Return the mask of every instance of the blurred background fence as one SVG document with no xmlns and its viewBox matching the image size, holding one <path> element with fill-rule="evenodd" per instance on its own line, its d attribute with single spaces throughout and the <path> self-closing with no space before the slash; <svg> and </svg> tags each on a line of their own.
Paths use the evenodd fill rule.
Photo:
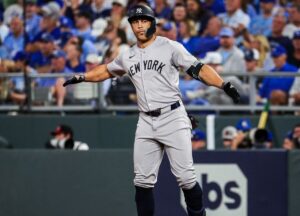
<svg viewBox="0 0 300 216">
<path fill-rule="evenodd" d="M 66 103 L 62 106 L 57 106 L 54 102 L 49 87 L 40 87 L 28 84 L 26 92 L 29 95 L 27 103 L 20 106 L 5 103 L 5 99 L 9 90 L 9 86 L 5 86 L 5 80 L 15 77 L 24 77 L 23 73 L 0 73 L 1 84 L 0 105 L 0 111 L 5 112 L 11 111 L 40 112 L 59 112 L 63 111 L 70 112 L 112 112 L 116 111 L 137 112 L 138 110 L 136 104 L 124 104 L 120 105 L 107 102 L 108 98 L 103 94 L 103 83 L 82 83 L 78 85 L 71 86 L 67 88 Z M 217 114 L 222 112 L 231 113 L 237 112 L 242 113 L 254 113 L 263 110 L 263 103 L 257 103 L 256 98 L 258 94 L 256 86 L 256 80 L 262 77 L 299 77 L 300 73 L 276 72 L 277 73 L 259 72 L 255 72 L 253 73 L 228 73 L 222 74 L 223 77 L 232 76 L 238 77 L 242 80 L 249 80 L 244 84 L 248 86 L 247 91 L 247 102 L 239 105 L 213 104 L 194 105 L 188 104 L 186 106 L 187 110 L 192 111 L 206 111 Z M 292 114 L 295 112 L 300 111 L 300 105 L 294 105 L 291 99 L 287 105 L 272 105 L 269 110 L 273 111 L 286 112 Z M 26 75 L 27 83 L 32 83 L 35 79 L 55 78 L 64 77 L 66 78 L 76 74 L 49 74 Z M 128 91 L 120 89 L 119 92 L 119 97 L 128 97 Z"/>
</svg>

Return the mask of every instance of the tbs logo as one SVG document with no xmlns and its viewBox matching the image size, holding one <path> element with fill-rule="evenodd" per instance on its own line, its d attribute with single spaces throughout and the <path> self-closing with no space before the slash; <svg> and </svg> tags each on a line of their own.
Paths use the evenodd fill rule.
<svg viewBox="0 0 300 216">
<path fill-rule="evenodd" d="M 195 164 L 195 170 L 198 182 L 201 184 L 203 191 L 204 204 L 207 210 L 208 215 L 219 216 L 247 216 L 247 202 L 248 204 L 247 195 L 247 180 L 246 178 L 240 169 L 236 164 Z"/>
</svg>

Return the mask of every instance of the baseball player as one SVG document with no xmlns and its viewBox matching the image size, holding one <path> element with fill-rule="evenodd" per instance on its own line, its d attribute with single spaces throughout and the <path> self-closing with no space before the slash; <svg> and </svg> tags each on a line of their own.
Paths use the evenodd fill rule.
<svg viewBox="0 0 300 216">
<path fill-rule="evenodd" d="M 230 82 L 224 83 L 223 79 L 209 66 L 203 64 L 185 50 L 183 46 L 177 42 L 155 35 L 156 24 L 153 10 L 148 6 L 143 4 L 139 4 L 132 7 L 129 11 L 128 16 L 128 20 L 137 39 L 137 44 L 118 56 L 110 63 L 100 65 L 94 69 L 84 74 L 76 75 L 64 83 L 64 86 L 84 82 L 99 82 L 117 76 L 117 77 L 125 75 L 129 76 L 136 89 L 138 101 L 139 115 L 135 137 L 134 148 L 134 183 L 136 191 L 135 198 L 137 210 L 139 216 L 154 216 L 154 205 L 153 188 L 157 180 L 158 170 L 163 157 L 164 151 L 167 155 L 171 165 L 171 170 L 184 194 L 187 207 L 188 216 L 205 216 L 205 210 L 202 203 L 202 192 L 201 188 L 196 180 L 193 164 L 191 137 L 191 122 L 188 117 L 182 102 L 180 92 L 178 87 L 179 75 L 179 68 L 183 69 L 194 78 L 205 83 L 222 89 L 237 103 L 240 97 L 236 89 Z"/>
</svg>

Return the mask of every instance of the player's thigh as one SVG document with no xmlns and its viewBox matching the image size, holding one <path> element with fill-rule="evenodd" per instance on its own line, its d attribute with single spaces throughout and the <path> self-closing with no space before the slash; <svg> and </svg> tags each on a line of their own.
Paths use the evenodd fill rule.
<svg viewBox="0 0 300 216">
<path fill-rule="evenodd" d="M 191 132 L 189 128 L 184 128 L 177 131 L 169 136 L 169 142 L 168 140 L 169 145 L 165 146 L 165 150 L 168 156 L 170 163 L 172 172 L 175 176 L 180 185 L 191 184 L 195 181 L 195 176 L 193 164 L 192 150 L 191 137 Z"/>
<path fill-rule="evenodd" d="M 157 175 L 158 169 L 162 159 L 163 155 L 163 147 L 160 143 L 155 140 L 151 117 L 146 116 L 144 115 L 140 115 L 135 135 L 134 150 L 134 170 L 137 178 L 139 174 L 141 178 L 145 178 L 150 175 Z"/>
<path fill-rule="evenodd" d="M 135 173 L 139 173 L 145 175 L 150 175 L 158 172 L 158 169 L 162 160 L 164 151 L 162 145 L 156 141 L 150 138 L 148 138 L 136 137 L 134 145 L 134 165 Z"/>
</svg>

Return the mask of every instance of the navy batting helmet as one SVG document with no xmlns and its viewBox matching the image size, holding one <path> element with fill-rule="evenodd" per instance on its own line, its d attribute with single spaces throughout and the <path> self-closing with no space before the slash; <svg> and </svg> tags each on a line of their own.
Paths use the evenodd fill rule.
<svg viewBox="0 0 300 216">
<path fill-rule="evenodd" d="M 135 19 L 142 18 L 147 18 L 151 20 L 151 21 L 156 19 L 155 18 L 154 12 L 151 7 L 147 6 L 149 5 L 141 4 L 137 4 L 130 9 L 128 13 L 128 21 L 131 22 Z"/>
<path fill-rule="evenodd" d="M 156 29 L 156 24 L 154 12 L 150 6 L 143 4 L 137 4 L 130 9 L 128 13 L 128 20 L 130 24 L 133 20 L 144 18 L 142 19 L 147 19 L 151 21 L 151 25 L 149 29 L 147 30 L 146 35 L 148 38 L 152 36 L 155 33 Z"/>
</svg>

